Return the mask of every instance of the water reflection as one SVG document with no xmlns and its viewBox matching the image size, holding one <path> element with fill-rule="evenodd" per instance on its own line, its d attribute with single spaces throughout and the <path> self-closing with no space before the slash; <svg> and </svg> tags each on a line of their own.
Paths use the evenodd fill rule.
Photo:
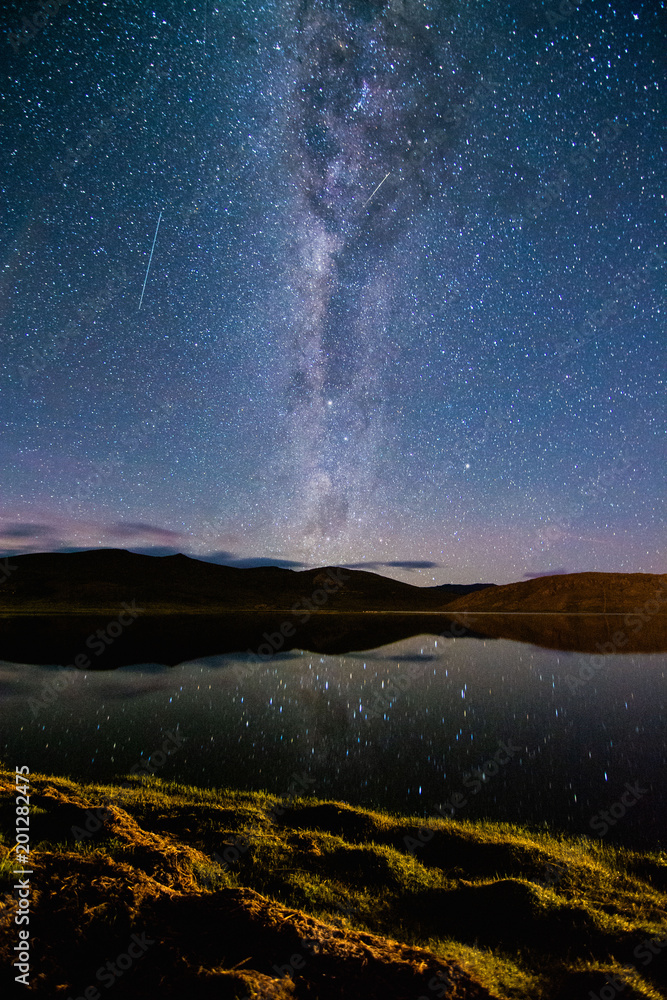
<svg viewBox="0 0 667 1000">
<path fill-rule="evenodd" d="M 43 664 L 73 665 L 80 669 L 109 670 L 138 663 L 153 662 L 174 666 L 197 657 L 236 652 L 254 652 L 263 660 L 272 659 L 276 654 L 297 650 L 334 654 L 375 648 L 422 634 L 445 637 L 502 638 L 558 650 L 578 652 L 667 652 L 667 614 L 648 615 L 636 625 L 636 614 L 524 614 L 470 613 L 453 617 L 437 613 L 357 612 L 283 615 L 250 613 L 222 614 L 153 615 L 122 612 L 117 616 L 59 614 L 50 616 L 20 615 L 0 618 L 0 655 L 4 660 Z"/>
<path fill-rule="evenodd" d="M 547 650 L 502 640 L 449 639 L 420 635 L 371 651 L 336 655 L 291 651 L 265 662 L 249 655 L 227 654 L 194 660 L 173 670 L 156 664 L 105 672 L 79 671 L 5 663 L 0 673 L 3 695 L 3 757 L 8 764 L 28 763 L 31 768 L 99 780 L 123 773 L 162 745 L 167 730 L 184 737 L 179 750 L 159 766 L 158 774 L 190 784 L 221 785 L 282 792 L 295 774 L 309 776 L 313 795 L 431 816 L 439 809 L 459 816 L 534 823 L 595 836 L 602 830 L 595 817 L 613 807 L 605 838 L 639 846 L 664 844 L 667 741 L 665 722 L 665 657 L 661 654 L 597 656 Z M 627 785 L 646 790 L 621 812 L 620 799 L 630 800 Z"/>
</svg>

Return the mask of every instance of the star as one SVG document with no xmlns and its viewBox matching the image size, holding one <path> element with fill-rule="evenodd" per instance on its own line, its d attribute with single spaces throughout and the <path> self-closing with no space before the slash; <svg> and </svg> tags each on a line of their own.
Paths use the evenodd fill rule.
<svg viewBox="0 0 667 1000">
<path fill-rule="evenodd" d="M 251 28 L 203 3 L 184 20 L 148 10 L 117 25 L 109 7 L 80 25 L 79 14 L 54 14 L 46 30 L 9 23 L 11 71 L 0 85 L 7 130 L 0 147 L 5 212 L 0 213 L 3 348 L 0 383 L 4 476 L 0 540 L 5 552 L 120 546 L 237 560 L 268 557 L 299 565 L 375 562 L 404 580 L 509 582 L 533 571 L 543 525 L 560 525 L 549 545 L 568 568 L 664 572 L 662 492 L 663 273 L 657 133 L 665 102 L 654 75 L 665 42 L 649 18 L 635 34 L 612 9 L 550 13 L 541 26 L 480 5 L 467 15 L 440 4 L 339 0 L 301 5 L 297 24 L 288 0 L 277 0 Z M 442 554 L 437 567 L 404 569 L 403 562 L 432 562 L 432 548 Z"/>
</svg>

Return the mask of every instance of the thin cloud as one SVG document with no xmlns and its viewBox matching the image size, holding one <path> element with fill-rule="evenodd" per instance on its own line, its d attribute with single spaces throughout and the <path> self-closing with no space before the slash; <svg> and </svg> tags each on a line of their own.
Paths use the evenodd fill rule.
<svg viewBox="0 0 667 1000">
<path fill-rule="evenodd" d="M 569 570 L 566 568 L 558 568 L 540 572 L 525 573 L 523 579 L 533 579 L 555 575 L 561 575 L 568 574 Z"/>
<path fill-rule="evenodd" d="M 383 658 L 388 662 L 405 663 L 416 663 L 438 661 L 439 657 L 435 655 L 425 654 L 416 654 L 412 655 L 392 655 Z"/>
<path fill-rule="evenodd" d="M 234 552 L 222 550 L 212 552 L 195 556 L 200 560 L 212 563 L 224 565 L 232 565 L 238 557 Z"/>
<path fill-rule="evenodd" d="M 247 557 L 249 558 L 237 559 L 227 564 L 239 568 L 277 567 L 287 569 L 292 569 L 307 568 L 307 564 L 302 562 L 280 559 L 273 559 L 269 557 Z"/>
<path fill-rule="evenodd" d="M 351 563 L 343 564 L 345 568 L 353 569 L 370 570 L 379 569 L 387 564 L 379 562 L 366 562 Z"/>
<path fill-rule="evenodd" d="M 235 568 L 245 568 L 276 567 L 288 569 L 303 569 L 308 567 L 306 563 L 278 558 L 264 557 L 242 557 L 235 553 L 226 551 L 216 551 L 206 554 L 196 554 L 191 557 L 202 561 Z"/>
<path fill-rule="evenodd" d="M 390 567 L 394 567 L 410 569 L 433 568 L 438 568 L 441 564 L 431 561 L 409 561 L 393 561 L 382 564 Z"/>
<path fill-rule="evenodd" d="M 49 525 L 34 523 L 23 523 L 15 522 L 6 525 L 0 528 L 0 537 L 11 539 L 36 539 L 53 534 L 54 529 Z"/>
<path fill-rule="evenodd" d="M 166 541 L 183 537 L 183 533 L 142 522 L 116 522 L 106 527 L 106 533 L 120 539 L 128 539 L 142 536 L 162 539 Z"/>
<path fill-rule="evenodd" d="M 406 560 L 398 560 L 394 561 L 369 561 L 344 564 L 346 568 L 355 569 L 377 569 L 386 568 L 419 569 L 439 568 L 441 564 L 430 561 Z"/>
<path fill-rule="evenodd" d="M 132 553 L 160 557 L 170 556 L 179 554 L 180 550 L 171 546 L 149 546 L 137 547 L 133 546 L 129 549 Z"/>
</svg>

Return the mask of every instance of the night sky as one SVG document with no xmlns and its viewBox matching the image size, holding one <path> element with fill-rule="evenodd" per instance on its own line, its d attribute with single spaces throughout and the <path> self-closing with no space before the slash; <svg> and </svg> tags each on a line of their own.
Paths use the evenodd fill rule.
<svg viewBox="0 0 667 1000">
<path fill-rule="evenodd" d="M 656 1 L 520 3 L 392 0 L 275 0 L 271 2 L 73 2 L 43 10 L 32 0 L 3 7 L 0 85 L 0 298 L 1 554 L 105 546 L 160 553 L 178 551 L 244 566 L 264 560 L 285 565 L 361 564 L 415 583 L 515 580 L 552 571 L 602 570 L 664 572 L 665 205 L 663 4 Z"/>
</svg>

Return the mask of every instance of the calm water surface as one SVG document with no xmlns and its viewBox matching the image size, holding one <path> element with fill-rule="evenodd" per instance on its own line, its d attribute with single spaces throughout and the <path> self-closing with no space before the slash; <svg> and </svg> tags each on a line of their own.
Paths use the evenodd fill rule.
<svg viewBox="0 0 667 1000">
<path fill-rule="evenodd" d="M 126 772 L 160 748 L 170 730 L 183 738 L 180 747 L 163 762 L 159 753 L 154 760 L 157 775 L 189 784 L 286 791 L 295 775 L 307 776 L 311 795 L 430 816 L 458 793 L 456 816 L 543 824 L 576 833 L 605 834 L 605 839 L 633 846 L 665 847 L 667 758 L 666 663 L 665 654 L 597 656 L 558 652 L 506 641 L 444 640 L 424 635 L 360 654 L 329 655 L 295 652 L 264 662 L 236 654 L 197 660 L 172 668 L 148 664 L 111 671 L 82 673 L 51 668 L 0 662 L 3 715 L 1 754 L 8 765 L 28 763 L 30 769 L 101 781 Z M 65 685 L 43 705 L 43 684 L 54 690 L 54 680 Z"/>
</svg>

